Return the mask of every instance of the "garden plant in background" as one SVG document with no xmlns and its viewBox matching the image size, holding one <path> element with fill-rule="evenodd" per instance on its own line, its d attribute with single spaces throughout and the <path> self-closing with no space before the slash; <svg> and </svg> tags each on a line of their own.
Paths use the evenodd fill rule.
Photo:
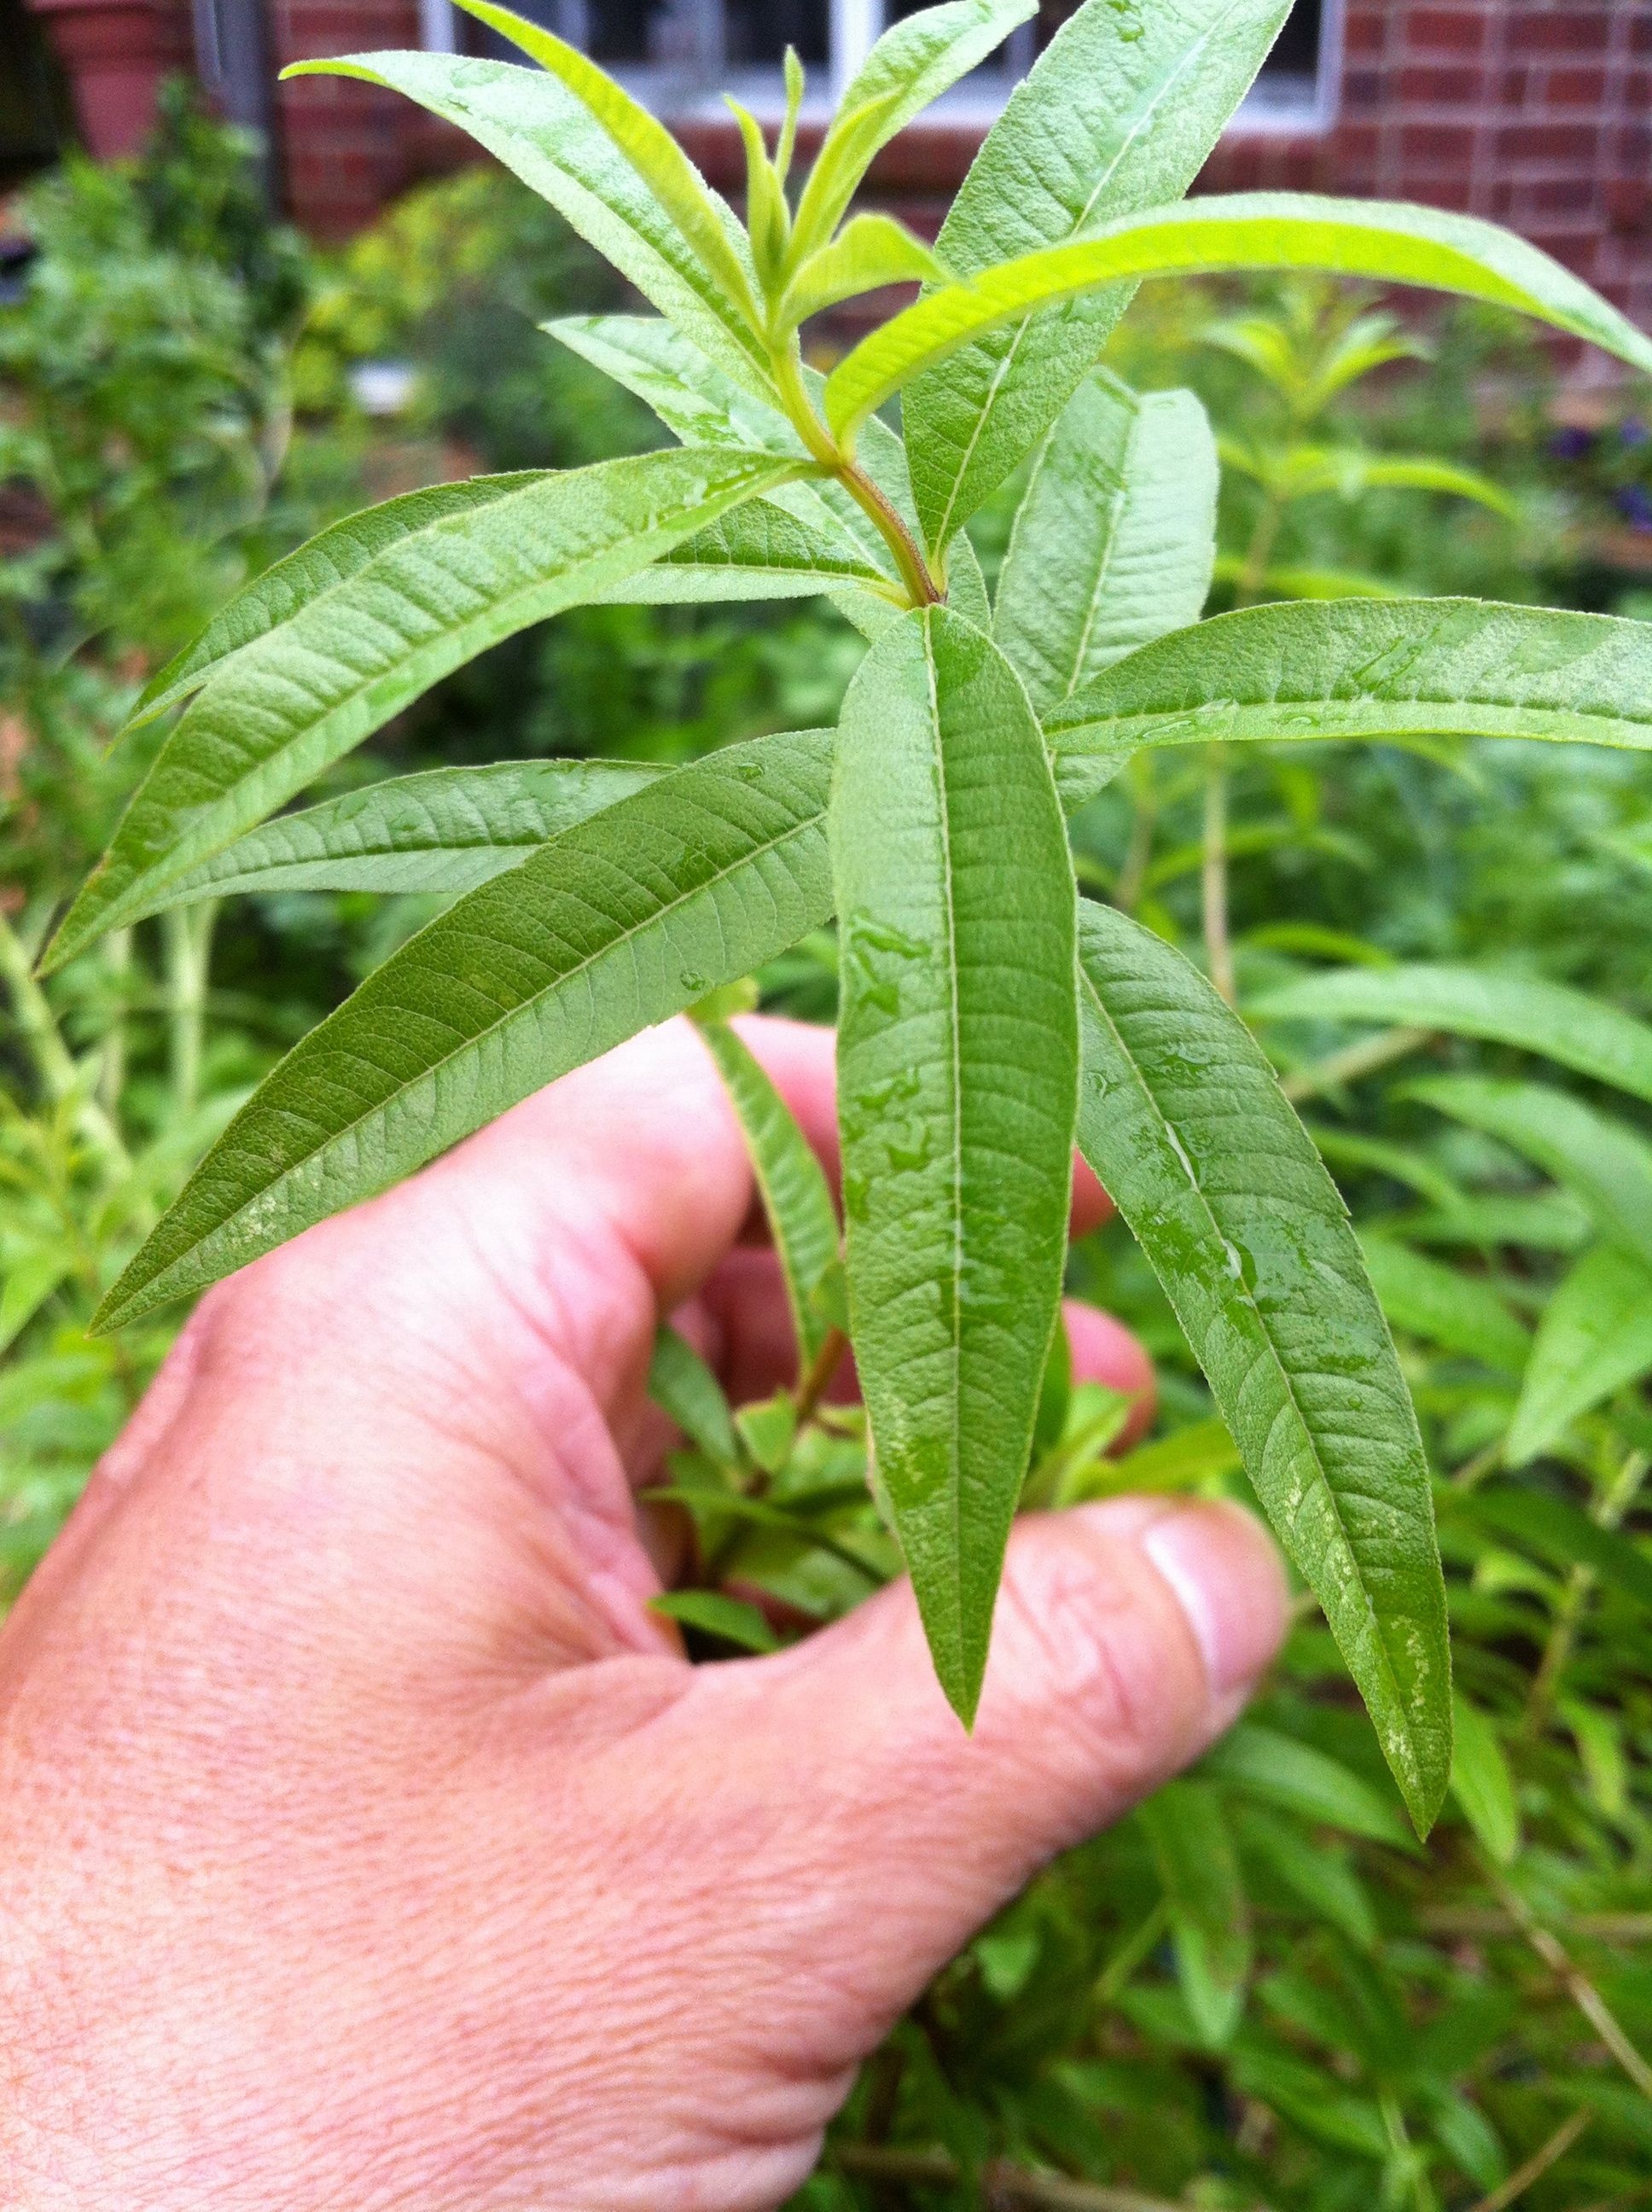
<svg viewBox="0 0 1652 2212">
<path fill-rule="evenodd" d="M 1097 352 L 1144 276 L 1297 265 L 1442 288 L 1519 307 L 1648 368 L 1652 345 L 1585 285 L 1505 232 L 1424 210 L 1273 196 L 1181 201 L 1284 19 L 1282 0 L 1187 5 L 1143 18 L 1095 0 L 1064 27 L 989 137 L 932 252 L 883 216 L 845 216 L 875 151 L 1029 13 L 1023 0 L 953 0 L 888 32 L 850 88 L 793 206 L 786 193 L 802 73 L 774 157 L 747 117 L 749 232 L 743 234 L 662 127 L 574 48 L 481 0 L 474 9 L 540 68 L 408 53 L 326 64 L 404 90 L 459 124 L 538 189 L 661 310 L 660 320 L 588 319 L 556 333 L 649 400 L 683 444 L 582 471 L 476 479 L 394 501 L 326 532 L 245 590 L 146 689 L 138 722 L 185 708 L 50 951 L 55 966 L 145 915 L 277 880 L 464 892 L 288 1058 L 238 1115 L 105 1303 L 112 1327 L 202 1285 L 411 1169 L 546 1080 L 745 975 L 837 915 L 847 1314 L 878 1469 L 947 1695 L 967 1720 L 978 1696 L 1003 1546 L 1023 1483 L 1058 1311 L 1074 1134 L 1162 1279 L 1285 1546 L 1325 1610 L 1417 1826 L 1433 1821 L 1451 1772 L 1450 1662 L 1427 1470 L 1406 1389 L 1339 1197 L 1246 1029 L 1180 956 L 1112 908 L 1078 905 L 1064 821 L 1143 746 L 1462 732 L 1644 744 L 1652 640 L 1637 624 L 1464 601 L 1266 605 L 1198 622 L 1211 568 L 1214 463 L 1195 410 L 1090 379 Z M 835 729 L 766 737 L 660 777 L 617 763 L 562 772 L 501 763 L 266 823 L 280 805 L 450 669 L 513 630 L 592 598 L 758 596 L 826 589 L 872 641 Z M 799 325 L 836 301 L 914 276 L 926 290 L 816 382 L 800 362 Z M 1048 434 L 990 605 L 962 526 Z M 901 396 L 904 444 L 877 413 Z"/>
</svg>

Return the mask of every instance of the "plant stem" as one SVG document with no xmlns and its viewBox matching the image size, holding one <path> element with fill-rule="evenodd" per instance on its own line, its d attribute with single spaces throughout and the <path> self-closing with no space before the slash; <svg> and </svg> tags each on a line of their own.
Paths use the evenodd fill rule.
<svg viewBox="0 0 1652 2212">
<path fill-rule="evenodd" d="M 1132 765 L 1132 781 L 1135 787 L 1135 805 L 1128 844 L 1114 891 L 1114 903 L 1126 914 L 1133 914 L 1142 896 L 1151 858 L 1157 823 L 1157 805 L 1151 755 L 1145 750 Z"/>
<path fill-rule="evenodd" d="M 1227 834 L 1229 781 L 1225 747 L 1214 744 L 1206 749 L 1202 889 L 1203 927 L 1212 982 L 1229 1006 L 1237 1000 L 1229 924 Z"/>
<path fill-rule="evenodd" d="M 55 1105 L 74 1101 L 82 1088 L 81 1073 L 33 972 L 32 959 L 8 916 L 0 909 L 0 973 L 9 991 L 16 1028 L 46 1097 Z M 116 1126 L 95 1098 L 82 1096 L 76 1109 L 76 1121 L 113 1173 L 128 1172 L 132 1164 Z"/>
<path fill-rule="evenodd" d="M 1286 1098 L 1294 1104 L 1374 1072 L 1421 1048 L 1431 1041 L 1434 1031 L 1401 1027 L 1355 1044 L 1285 1079 L 1281 1087 Z"/>
<path fill-rule="evenodd" d="M 1552 2135 L 1499 2185 L 1472 2208 L 1472 2212 L 1507 2212 L 1578 2140 L 1594 2116 L 1585 2108 L 1572 2114 Z"/>
<path fill-rule="evenodd" d="M 1593 1568 L 1576 1564 L 1568 1577 L 1528 1698 L 1519 1733 L 1528 1741 L 1536 1737 L 1546 1723 L 1597 1579 Z M 1590 1516 L 1599 1527 L 1615 1530 L 1632 1504 L 1652 1462 L 1642 1454 L 1631 1454 Z"/>
<path fill-rule="evenodd" d="M 797 1424 L 800 1429 L 814 1415 L 848 1347 L 848 1340 L 836 1327 L 829 1329 L 816 1356 L 799 1379 L 796 1404 Z"/>
<path fill-rule="evenodd" d="M 106 942 L 106 957 L 115 1000 L 112 1018 L 103 1040 L 98 1084 L 100 1101 L 112 1121 L 118 1121 L 125 1080 L 128 1008 L 127 1004 L 132 965 L 134 937 L 131 927 L 110 932 Z"/>
<path fill-rule="evenodd" d="M 1029 2172 L 1002 2160 L 993 2160 L 980 2172 L 983 2205 L 1006 2212 L 1182 2212 L 1181 2206 L 1131 2190 Z M 960 2166 L 945 2151 L 893 2148 L 865 2143 L 845 2143 L 834 2148 L 834 2161 L 844 2173 L 910 2187 L 955 2188 L 963 2178 Z"/>
<path fill-rule="evenodd" d="M 1538 1922 L 1526 1901 L 1489 1862 L 1482 1862 L 1485 1875 L 1538 1957 L 1549 1967 L 1623 2070 L 1643 2097 L 1652 2101 L 1652 2067 L 1632 2042 L 1594 1984 L 1574 1963 L 1557 1938 Z"/>
<path fill-rule="evenodd" d="M 169 1067 L 174 1098 L 180 1113 L 191 1113 L 199 1102 L 201 1058 L 211 942 L 217 913 L 217 902 L 204 902 L 197 908 L 171 908 L 162 917 L 166 949 Z"/>
<path fill-rule="evenodd" d="M 838 446 L 811 406 L 803 380 L 800 355 L 794 341 L 790 347 L 776 351 L 772 357 L 773 372 L 791 421 L 813 458 L 839 480 L 875 524 L 892 553 L 913 606 L 944 603 L 945 592 L 931 571 L 917 543 L 884 491 Z"/>
</svg>

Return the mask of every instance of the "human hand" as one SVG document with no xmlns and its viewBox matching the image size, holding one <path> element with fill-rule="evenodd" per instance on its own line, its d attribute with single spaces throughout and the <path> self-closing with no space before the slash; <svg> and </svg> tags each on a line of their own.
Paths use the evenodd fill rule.
<svg viewBox="0 0 1652 2212">
<path fill-rule="evenodd" d="M 743 1142 L 703 1047 L 677 1022 L 550 1087 L 399 1190 L 313 1230 L 210 1295 L 0 1636 L 0 1848 L 8 1905 L 0 1974 L 9 2060 L 0 2115 L 0 2196 L 21 2212 L 732 2212 L 776 2205 L 805 2177 L 857 2064 L 942 1964 L 1045 1858 L 1096 1830 L 1200 1752 L 1235 1716 L 1282 1633 L 1278 1559 L 1255 1522 L 1229 1509 L 1129 1500 L 1023 1521 L 1013 1537 L 976 1732 L 966 1737 L 938 1690 L 904 1583 L 781 1655 L 692 1669 L 647 1604 L 659 1584 L 632 1501 L 668 1437 L 643 1388 L 657 1317 L 679 1307 L 741 1396 L 774 1389 L 791 1350 L 774 1256 L 736 1243 L 753 1200 Z M 823 1155 L 832 1154 L 830 1036 L 761 1020 L 744 1030 Z M 1139 1348 L 1099 1314 L 1068 1309 L 1077 1370 L 1127 1389 L 1148 1382 Z"/>
</svg>

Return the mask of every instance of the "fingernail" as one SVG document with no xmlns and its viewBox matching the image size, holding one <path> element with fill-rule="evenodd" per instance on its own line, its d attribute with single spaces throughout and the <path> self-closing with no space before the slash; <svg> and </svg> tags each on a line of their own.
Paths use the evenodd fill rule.
<svg viewBox="0 0 1652 2212">
<path fill-rule="evenodd" d="M 1223 1698 L 1251 1686 L 1271 1662 L 1282 1638 L 1285 1621 L 1285 1582 L 1278 1553 L 1260 1524 L 1250 1514 L 1226 1504 L 1202 1502 L 1183 1505 L 1152 1522 L 1138 1538 L 1142 1549 L 1176 1596 L 1200 1649 L 1213 1697 Z"/>
</svg>

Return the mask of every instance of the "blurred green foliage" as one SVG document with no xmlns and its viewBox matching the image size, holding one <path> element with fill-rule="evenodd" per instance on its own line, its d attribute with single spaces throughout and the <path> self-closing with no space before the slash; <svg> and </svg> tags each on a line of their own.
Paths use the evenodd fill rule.
<svg viewBox="0 0 1652 2212">
<path fill-rule="evenodd" d="M 1622 1365 L 1528 1464 L 1509 1465 L 1509 1425 L 1559 1289 L 1608 1245 L 1577 1176 L 1443 1112 L 1418 1078 L 1476 1073 L 1578 1098 L 1644 1146 L 1647 1107 L 1509 1044 L 1322 1015 L 1260 1025 L 1369 1237 L 1436 1467 L 1465 1719 L 1455 1802 L 1424 1854 L 1408 1840 L 1373 1741 L 1310 1610 L 1254 1715 L 1188 1784 L 1052 1869 L 943 1976 L 867 2069 L 799 2206 L 816 2212 L 958 2212 L 984 2206 L 1458 2212 L 1629 2206 L 1652 2197 L 1652 1576 L 1640 1489 L 1652 1459 L 1646 1366 Z M 533 327 L 550 313 L 612 306 L 610 283 L 538 203 L 483 170 L 419 193 L 343 253 L 321 261 L 263 216 L 244 145 L 173 96 L 155 149 L 125 169 L 70 163 L 25 204 L 39 252 L 0 341 L 0 1577 L 15 1591 L 165 1351 L 167 1327 L 89 1340 L 90 1307 L 247 1085 L 420 915 L 408 902 L 293 894 L 144 927 L 38 990 L 29 964 L 50 914 L 103 845 L 131 764 L 105 753 L 139 683 L 240 578 L 362 499 L 446 472 L 580 461 L 653 441 L 651 422 Z M 1562 420 L 1546 355 L 1481 310 L 1401 327 L 1371 302 L 1302 289 L 1171 290 L 1127 327 L 1133 381 L 1195 386 L 1227 440 L 1221 591 L 1249 597 L 1368 583 L 1639 611 L 1635 489 L 1650 480 L 1633 404 Z M 1241 1007 L 1323 969 L 1446 960 L 1569 984 L 1652 1017 L 1652 767 L 1635 756 L 1485 746 L 1371 750 L 1250 747 L 1224 787 L 1220 902 Z M 683 758 L 728 738 L 830 720 L 861 647 L 828 612 L 782 604 L 746 611 L 591 608 L 504 646 L 433 693 L 341 776 L 549 751 Z M 669 1469 L 700 1530 L 700 1601 L 677 1609 L 707 1659 L 841 1610 L 895 1564 L 865 1495 L 857 1418 L 838 1410 L 802 1425 L 771 1406 Z M 1055 1501 L 1133 1485 L 1242 1496 L 1242 1477 L 1151 1274 L 1116 1224 L 1074 1255 L 1073 1287 L 1122 1313 L 1160 1361 L 1162 1413 L 1151 1442 L 1112 1461 L 1121 1407 L 1052 1376 L 1032 1492 Z M 1193 949 L 1209 931 L 1212 821 L 1204 764 L 1169 755 L 1110 786 L 1078 826 L 1089 885 Z M 768 1003 L 829 1018 L 835 948 L 823 935 L 762 978 Z M 1402 461 L 1486 477 L 1497 496 L 1399 477 Z M 975 532 L 989 574 L 1005 532 L 1006 496 Z"/>
</svg>

